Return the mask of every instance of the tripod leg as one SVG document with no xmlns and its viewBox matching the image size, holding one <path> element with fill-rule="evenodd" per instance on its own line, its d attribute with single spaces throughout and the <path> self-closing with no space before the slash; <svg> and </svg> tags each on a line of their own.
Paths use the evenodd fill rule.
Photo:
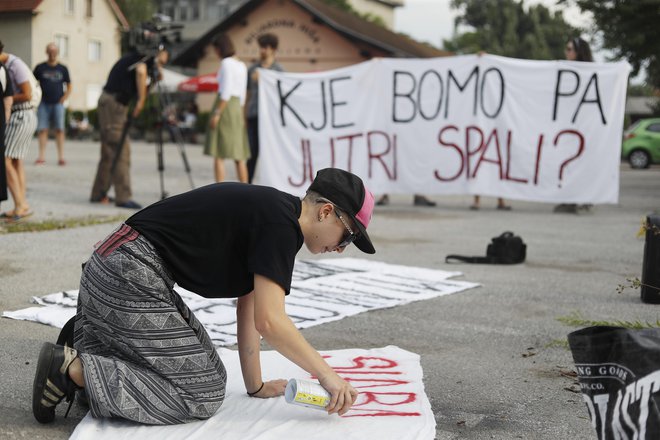
<svg viewBox="0 0 660 440">
<path fill-rule="evenodd" d="M 161 122 L 161 125 L 157 131 L 157 143 L 156 147 L 158 168 L 159 174 L 161 194 L 161 200 L 166 198 L 168 195 L 165 190 L 164 181 L 164 168 L 163 145 L 163 125 Z"/>
<path fill-rule="evenodd" d="M 192 177 L 190 164 L 189 163 L 185 149 L 185 143 L 180 129 L 177 125 L 172 127 L 172 132 L 176 141 L 184 166 L 186 172 L 192 189 L 196 188 L 195 187 Z"/>
</svg>

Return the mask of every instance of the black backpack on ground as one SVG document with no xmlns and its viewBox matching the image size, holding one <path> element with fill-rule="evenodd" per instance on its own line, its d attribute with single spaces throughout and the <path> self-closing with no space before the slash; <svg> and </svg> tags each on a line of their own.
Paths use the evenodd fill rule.
<svg viewBox="0 0 660 440">
<path fill-rule="evenodd" d="M 526 246 L 521 237 L 515 235 L 513 232 L 507 231 L 496 237 L 492 238 L 491 243 L 487 246 L 486 256 L 467 256 L 451 254 L 446 257 L 447 264 L 452 260 L 457 260 L 461 262 L 484 264 L 516 264 L 524 262 L 526 257 Z"/>
</svg>

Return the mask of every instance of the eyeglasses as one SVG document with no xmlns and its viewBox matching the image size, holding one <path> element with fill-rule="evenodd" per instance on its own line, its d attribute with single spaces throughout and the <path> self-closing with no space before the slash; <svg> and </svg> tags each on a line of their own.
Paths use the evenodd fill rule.
<svg viewBox="0 0 660 440">
<path fill-rule="evenodd" d="M 335 206 L 335 213 L 337 217 L 338 217 L 345 227 L 348 233 L 348 234 L 344 236 L 342 240 L 337 247 L 344 248 L 349 245 L 357 239 L 359 235 L 354 233 L 346 221 L 343 217 L 338 211 Z"/>
<path fill-rule="evenodd" d="M 329 203 L 334 207 L 334 211 L 336 215 L 343 224 L 347 231 L 347 234 L 343 237 L 341 242 L 337 246 L 337 248 L 344 248 L 351 244 L 358 238 L 360 234 L 353 231 L 346 220 L 344 218 L 335 204 L 329 200 L 324 198 L 318 198 L 315 203 Z"/>
</svg>

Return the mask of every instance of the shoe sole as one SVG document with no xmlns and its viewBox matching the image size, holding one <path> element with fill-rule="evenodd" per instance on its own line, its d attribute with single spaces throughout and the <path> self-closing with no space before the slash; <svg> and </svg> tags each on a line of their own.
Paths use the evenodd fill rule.
<svg viewBox="0 0 660 440">
<path fill-rule="evenodd" d="M 33 386 L 32 405 L 33 413 L 36 420 L 41 423 L 49 423 L 53 421 L 55 417 L 55 406 L 51 407 L 44 406 L 41 402 L 45 390 L 49 372 L 53 360 L 53 356 L 55 345 L 47 342 L 43 344 L 39 356 L 38 363 Z"/>
</svg>

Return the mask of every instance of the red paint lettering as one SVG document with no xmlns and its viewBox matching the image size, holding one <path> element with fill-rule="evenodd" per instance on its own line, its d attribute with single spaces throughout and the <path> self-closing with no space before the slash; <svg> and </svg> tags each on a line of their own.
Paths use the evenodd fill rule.
<svg viewBox="0 0 660 440">
<path fill-rule="evenodd" d="M 526 183 L 529 181 L 526 179 L 518 178 L 510 176 L 511 152 L 511 146 L 512 134 L 511 130 L 508 130 L 507 137 L 507 155 L 506 176 L 506 180 L 514 181 L 522 183 Z"/>
<path fill-rule="evenodd" d="M 438 142 L 443 146 L 452 148 L 459 154 L 460 160 L 461 165 L 459 170 L 454 175 L 449 177 L 445 177 L 441 176 L 438 170 L 435 170 L 434 173 L 435 178 L 440 181 L 452 181 L 456 179 L 460 176 L 463 171 L 465 165 L 464 162 L 463 152 L 461 148 L 456 144 L 451 142 L 447 142 L 443 137 L 444 131 L 450 130 L 459 131 L 458 126 L 451 125 L 442 128 L 438 135 Z"/>
<path fill-rule="evenodd" d="M 397 176 L 397 158 L 396 154 L 397 142 L 397 135 L 393 133 L 391 141 L 387 133 L 382 131 L 371 131 L 367 133 L 367 144 L 369 164 L 368 173 L 369 178 L 371 178 L 373 174 L 372 172 L 373 160 L 379 161 L 390 180 L 396 180 Z M 386 148 L 380 153 L 373 153 L 375 142 L 373 137 L 377 136 L 385 140 Z M 389 168 L 382 156 L 387 156 L 388 154 L 391 158 L 391 164 Z"/>
<path fill-rule="evenodd" d="M 482 162 L 487 162 L 492 163 L 498 165 L 499 173 L 499 177 L 501 181 L 503 179 L 502 160 L 500 149 L 499 139 L 497 135 L 497 130 L 493 129 L 486 142 L 481 149 L 482 151 L 481 155 L 478 161 L 472 176 L 473 179 L 476 175 Z M 494 139 L 495 149 L 497 155 L 497 159 L 493 159 L 485 158 L 486 153 L 493 139 Z"/>
</svg>

